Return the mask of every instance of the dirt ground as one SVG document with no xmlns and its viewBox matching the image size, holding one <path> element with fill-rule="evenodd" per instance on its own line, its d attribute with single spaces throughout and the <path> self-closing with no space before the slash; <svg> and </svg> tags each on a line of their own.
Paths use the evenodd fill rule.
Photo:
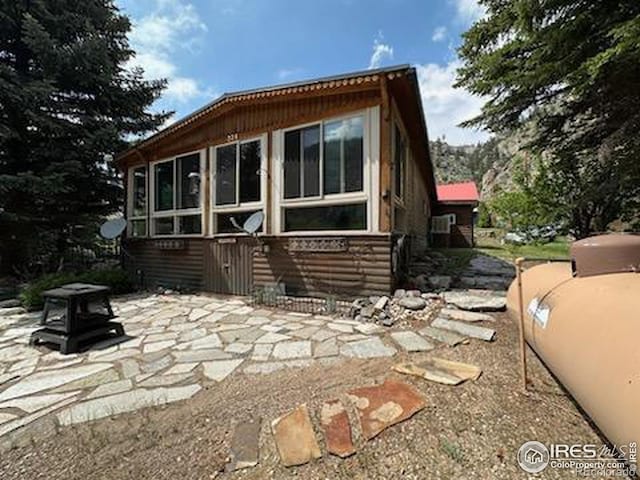
<svg viewBox="0 0 640 480">
<path fill-rule="evenodd" d="M 529 355 L 531 392 L 527 397 L 519 392 L 517 328 L 502 314 L 496 320 L 497 340 L 491 343 L 476 341 L 449 349 L 444 347 L 434 352 L 438 356 L 477 364 L 483 368 L 483 374 L 477 381 L 451 387 L 402 376 L 389 370 L 395 359 L 368 361 L 346 361 L 330 366 L 281 371 L 268 375 L 234 374 L 220 384 L 210 386 L 191 400 L 64 429 L 58 435 L 31 446 L 0 454 L 0 476 L 3 480 L 58 479 L 154 479 L 350 479 L 491 479 L 531 477 L 520 470 L 516 463 L 516 452 L 524 441 L 603 443 L 596 432 L 533 354 Z M 318 411 L 323 400 L 344 396 L 347 389 L 377 383 L 388 377 L 402 379 L 411 383 L 425 396 L 428 406 L 409 420 L 388 429 L 371 441 L 364 443 L 356 427 L 357 453 L 346 460 L 325 454 L 322 459 L 300 467 L 286 468 L 280 465 L 270 429 L 270 421 L 301 403 L 309 404 L 320 443 Z M 256 467 L 232 473 L 223 472 L 235 423 L 250 417 L 262 417 L 260 464 Z M 547 469 L 538 478 L 575 478 L 575 472 Z M 349 411 L 354 426 L 354 411 Z"/>
</svg>

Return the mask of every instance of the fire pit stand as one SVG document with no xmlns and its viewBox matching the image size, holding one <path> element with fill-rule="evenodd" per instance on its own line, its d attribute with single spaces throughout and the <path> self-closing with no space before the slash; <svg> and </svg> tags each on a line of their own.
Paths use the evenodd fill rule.
<svg viewBox="0 0 640 480">
<path fill-rule="evenodd" d="M 109 300 L 109 288 L 105 286 L 78 283 L 74 283 L 43 292 L 45 306 L 40 323 L 44 327 L 32 333 L 30 341 L 31 346 L 41 341 L 60 345 L 60 352 L 64 354 L 77 352 L 81 343 L 99 337 L 107 336 L 112 331 L 118 336 L 124 336 L 124 330 L 121 323 L 110 321 L 115 318 Z"/>
</svg>

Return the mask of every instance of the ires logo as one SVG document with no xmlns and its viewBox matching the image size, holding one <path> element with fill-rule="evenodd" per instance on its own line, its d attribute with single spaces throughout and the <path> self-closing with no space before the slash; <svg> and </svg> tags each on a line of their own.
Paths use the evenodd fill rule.
<svg viewBox="0 0 640 480">
<path fill-rule="evenodd" d="M 548 446 L 550 457 L 554 459 L 574 459 L 578 458 L 583 459 L 595 459 L 600 457 L 600 449 L 595 444 L 576 444 L 572 445 L 566 444 L 551 444 Z"/>
</svg>

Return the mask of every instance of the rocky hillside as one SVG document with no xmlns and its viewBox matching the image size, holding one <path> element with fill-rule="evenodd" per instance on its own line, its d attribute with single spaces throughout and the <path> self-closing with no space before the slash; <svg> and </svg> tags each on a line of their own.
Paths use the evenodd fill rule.
<svg viewBox="0 0 640 480">
<path fill-rule="evenodd" d="M 432 158 L 435 168 L 436 179 L 440 183 L 448 183 L 471 180 L 475 181 L 481 193 L 481 198 L 485 200 L 490 198 L 500 190 L 509 189 L 512 183 L 512 178 L 510 170 L 511 161 L 517 148 L 510 141 L 493 138 L 486 142 L 475 145 L 453 146 L 440 139 L 430 142 Z"/>
</svg>

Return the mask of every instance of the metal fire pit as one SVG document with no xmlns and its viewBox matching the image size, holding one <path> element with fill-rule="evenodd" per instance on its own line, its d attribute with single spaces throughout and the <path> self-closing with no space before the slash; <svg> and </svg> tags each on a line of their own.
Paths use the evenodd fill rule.
<svg viewBox="0 0 640 480">
<path fill-rule="evenodd" d="M 45 306 L 40 323 L 44 327 L 32 333 L 30 341 L 30 345 L 35 345 L 40 341 L 58 344 L 62 354 L 74 353 L 78 351 L 80 344 L 96 338 L 106 336 L 112 331 L 119 336 L 124 336 L 124 330 L 121 323 L 110 321 L 115 318 L 109 300 L 109 288 L 104 286 L 78 283 L 74 283 L 43 292 Z"/>
</svg>

